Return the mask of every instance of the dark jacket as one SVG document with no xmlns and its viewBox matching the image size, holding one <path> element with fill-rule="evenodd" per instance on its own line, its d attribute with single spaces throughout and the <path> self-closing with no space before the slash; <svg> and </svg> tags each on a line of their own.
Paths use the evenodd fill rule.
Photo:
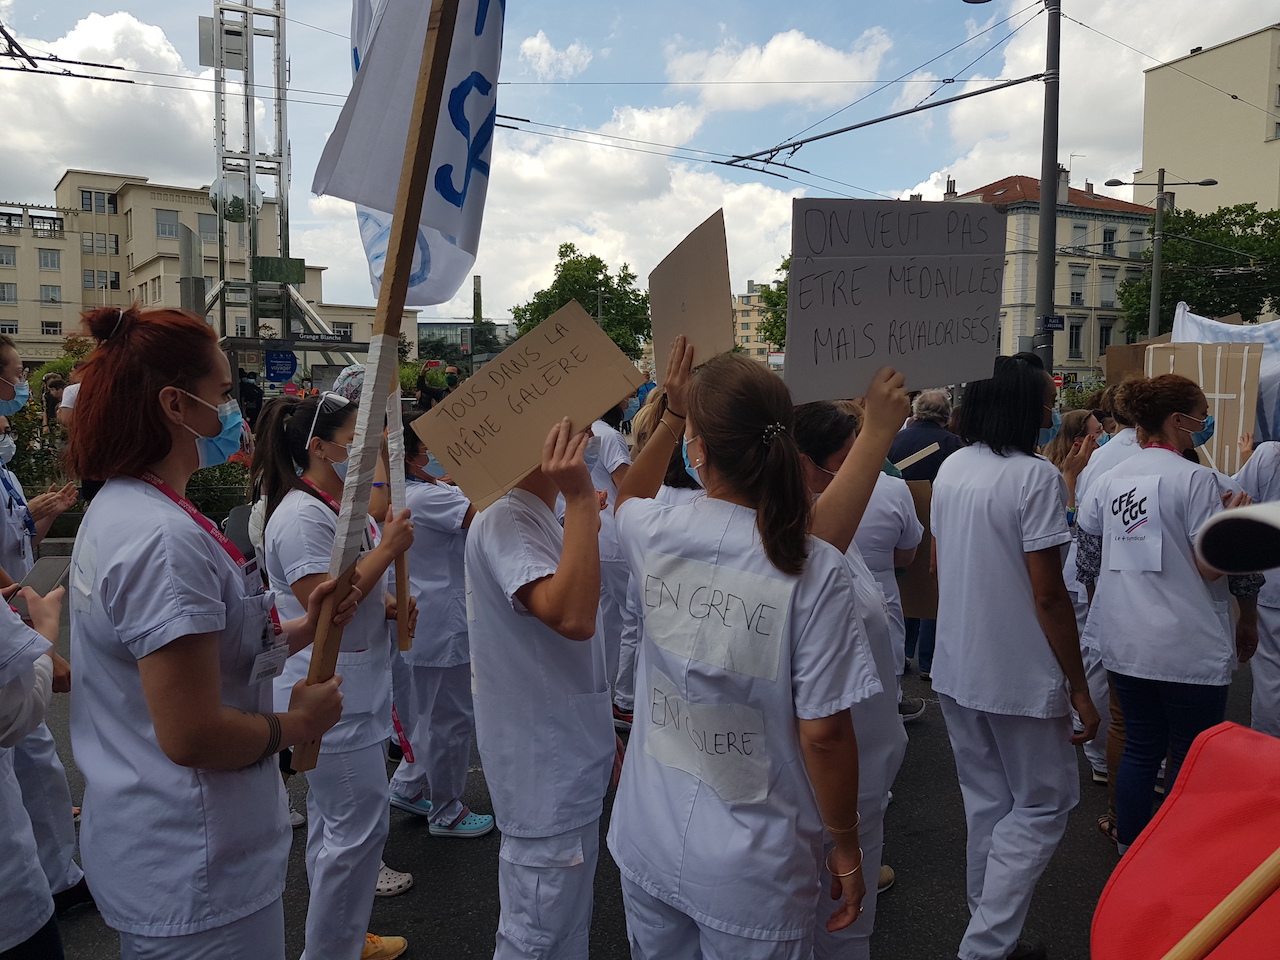
<svg viewBox="0 0 1280 960">
<path fill-rule="evenodd" d="M 898 433 L 889 451 L 889 460 L 896 463 L 936 442 L 940 449 L 936 452 L 903 470 L 902 474 L 905 480 L 934 480 L 943 461 L 951 454 L 964 445 L 962 440 L 942 426 L 928 421 L 918 421 L 913 419 Z"/>
</svg>

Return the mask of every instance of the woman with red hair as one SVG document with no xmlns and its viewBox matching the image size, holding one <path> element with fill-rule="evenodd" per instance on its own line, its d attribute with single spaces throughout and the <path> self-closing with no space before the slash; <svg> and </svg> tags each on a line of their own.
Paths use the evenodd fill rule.
<svg viewBox="0 0 1280 960">
<path fill-rule="evenodd" d="M 86 327 L 99 344 L 84 368 L 68 462 L 75 476 L 106 482 L 85 515 L 74 550 L 70 580 L 72 649 L 77 681 L 71 719 L 73 749 L 86 783 L 81 831 L 82 859 L 104 920 L 120 933 L 123 958 L 284 958 L 282 894 L 292 830 L 275 757 L 280 748 L 319 737 L 340 718 L 340 677 L 317 685 L 296 684 L 287 712 L 272 713 L 272 683 L 287 654 L 312 642 L 323 589 L 314 593 L 306 615 L 281 623 L 258 571 L 184 496 L 194 471 L 223 462 L 239 446 L 241 421 L 227 361 L 204 319 L 181 311 L 101 308 L 85 314 Z M 337 620 L 349 619 L 353 604 L 346 603 Z"/>
</svg>

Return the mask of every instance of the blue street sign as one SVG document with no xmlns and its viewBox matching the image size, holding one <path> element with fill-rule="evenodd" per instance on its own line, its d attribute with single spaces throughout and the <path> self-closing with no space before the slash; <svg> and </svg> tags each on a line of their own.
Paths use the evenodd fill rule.
<svg viewBox="0 0 1280 960">
<path fill-rule="evenodd" d="M 284 382 L 290 380 L 297 371 L 297 359 L 294 353 L 290 351 L 265 351 L 265 358 L 266 377 L 269 382 Z"/>
<path fill-rule="evenodd" d="M 1044 329 L 1048 331 L 1061 331 L 1065 330 L 1065 315 L 1048 315 L 1043 319 L 1045 320 Z"/>
</svg>

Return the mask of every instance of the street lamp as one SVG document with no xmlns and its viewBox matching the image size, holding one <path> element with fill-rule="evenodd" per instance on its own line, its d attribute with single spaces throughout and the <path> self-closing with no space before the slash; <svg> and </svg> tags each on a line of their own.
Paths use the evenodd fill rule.
<svg viewBox="0 0 1280 960">
<path fill-rule="evenodd" d="M 1036 315 L 1036 333 L 1033 344 L 1047 371 L 1052 371 L 1054 334 L 1048 327 L 1049 316 L 1055 313 L 1055 282 L 1057 239 L 1059 103 L 1061 0 L 1044 0 L 1047 24 L 1046 65 L 1044 76 L 1045 91 L 1043 121 L 1035 311 Z M 963 0 L 971 4 L 987 3 L 991 0 Z"/>
<path fill-rule="evenodd" d="M 1165 186 L 1191 185 L 1210 186 L 1219 184 L 1216 179 L 1204 179 L 1197 181 L 1179 181 L 1168 184 L 1165 179 L 1165 168 L 1161 167 L 1157 172 L 1157 187 L 1152 250 L 1152 274 L 1149 317 L 1148 339 L 1153 339 L 1159 335 L 1159 312 L 1162 262 L 1162 230 L 1165 199 Z M 1105 185 L 1111 187 L 1126 185 L 1143 185 L 1136 182 L 1128 182 L 1113 178 L 1105 181 Z"/>
</svg>

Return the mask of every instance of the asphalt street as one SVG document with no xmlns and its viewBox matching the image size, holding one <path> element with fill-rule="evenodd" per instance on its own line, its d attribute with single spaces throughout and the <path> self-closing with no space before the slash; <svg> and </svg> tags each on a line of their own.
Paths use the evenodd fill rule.
<svg viewBox="0 0 1280 960">
<path fill-rule="evenodd" d="M 930 687 L 912 671 L 904 679 L 904 693 L 926 697 L 930 705 L 922 718 L 909 726 L 910 743 L 886 819 L 886 860 L 898 872 L 896 885 L 881 898 L 872 955 L 880 960 L 940 960 L 953 957 L 968 919 L 964 895 L 965 831 L 962 803 L 944 722 Z M 414 888 L 401 896 L 375 900 L 370 927 L 373 932 L 407 937 L 411 944 L 405 958 L 440 960 L 492 956 L 498 911 L 496 877 L 499 834 L 469 840 L 430 837 L 425 821 L 393 808 L 385 862 L 414 875 Z M 1046 942 L 1053 960 L 1087 960 L 1092 911 L 1116 859 L 1113 847 L 1096 831 L 1096 819 L 1106 811 L 1106 788 L 1090 783 L 1088 765 L 1080 755 L 1081 801 L 1070 817 L 1067 833 L 1037 888 L 1025 930 L 1029 937 Z M 617 871 L 602 841 L 597 878 L 591 956 L 603 960 L 623 960 L 629 956 Z M 102 960 L 119 957 L 118 939 L 93 909 L 81 908 L 62 918 L 61 929 L 69 960 Z M 305 827 L 295 831 L 285 898 L 288 958 L 297 958 L 302 952 L 308 889 L 302 855 Z M 84 787 L 69 747 L 67 696 L 55 696 L 50 719 L 77 803 Z M 1250 678 L 1248 668 L 1238 670 L 1228 708 L 1228 720 L 1248 723 Z M 479 758 L 474 753 L 468 803 L 479 812 L 491 811 Z M 295 777 L 290 785 L 291 803 L 304 809 L 305 777 Z M 146 843 L 147 824 L 137 824 L 138 843 Z M 610 795 L 601 831 L 606 830 Z"/>
</svg>

